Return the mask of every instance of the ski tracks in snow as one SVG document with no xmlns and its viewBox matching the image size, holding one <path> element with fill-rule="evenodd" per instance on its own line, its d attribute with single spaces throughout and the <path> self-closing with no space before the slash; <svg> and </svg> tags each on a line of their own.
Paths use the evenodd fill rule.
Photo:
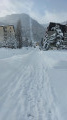
<svg viewBox="0 0 67 120">
<path fill-rule="evenodd" d="M 51 87 L 49 82 L 49 78 L 47 72 L 47 67 L 45 61 L 44 63 L 45 56 L 43 56 L 42 52 L 33 50 L 35 51 L 28 54 L 23 57 L 23 55 L 19 56 L 15 59 L 12 59 L 13 62 L 10 61 L 9 63 L 10 63 L 6 69 L 11 68 L 11 71 L 6 76 L 6 78 L 5 79 L 3 75 L 2 77 L 3 83 L 1 87 L 0 85 L 0 120 L 59 120 L 58 115 L 58 111 L 56 106 L 55 103 L 52 92 Z M 18 60 L 15 60 L 17 59 L 18 57 Z M 19 62 L 20 60 L 20 64 Z M 10 64 L 10 68 L 9 66 Z"/>
</svg>

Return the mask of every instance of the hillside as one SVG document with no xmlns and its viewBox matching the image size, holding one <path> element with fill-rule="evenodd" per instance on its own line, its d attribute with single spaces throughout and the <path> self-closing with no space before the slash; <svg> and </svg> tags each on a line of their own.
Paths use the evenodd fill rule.
<svg viewBox="0 0 67 120">
<path fill-rule="evenodd" d="M 22 33 L 23 31 L 22 35 L 23 37 L 27 37 L 30 41 L 32 39 L 34 41 L 41 41 L 41 38 L 44 38 L 45 30 L 45 28 L 35 20 L 30 17 L 29 15 L 25 14 L 11 14 L 13 15 L 8 15 L 5 17 L 1 17 L 0 20 L 0 25 L 1 25 L 5 24 L 3 25 L 7 24 L 6 25 L 10 24 L 15 26 L 16 27 L 17 22 L 20 18 L 22 25 Z"/>
<path fill-rule="evenodd" d="M 67 21 L 62 22 L 63 25 L 66 25 L 67 23 Z"/>
</svg>

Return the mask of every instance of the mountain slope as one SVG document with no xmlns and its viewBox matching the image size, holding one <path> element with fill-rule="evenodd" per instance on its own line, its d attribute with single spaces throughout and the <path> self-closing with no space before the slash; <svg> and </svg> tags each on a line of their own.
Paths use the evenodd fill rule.
<svg viewBox="0 0 67 120">
<path fill-rule="evenodd" d="M 5 17 L 0 18 L 0 23 L 1 21 L 4 25 L 6 23 L 7 24 L 11 24 L 15 26 L 16 27 L 17 22 L 20 18 L 22 25 L 23 37 L 26 37 L 30 40 L 37 41 L 41 41 L 41 38 L 44 38 L 45 30 L 45 28 L 40 24 L 36 21 L 32 19 L 29 15 L 25 14 L 11 14 L 13 15 L 8 15 Z"/>
<path fill-rule="evenodd" d="M 67 23 L 67 21 L 65 21 L 60 24 L 66 25 Z"/>
</svg>

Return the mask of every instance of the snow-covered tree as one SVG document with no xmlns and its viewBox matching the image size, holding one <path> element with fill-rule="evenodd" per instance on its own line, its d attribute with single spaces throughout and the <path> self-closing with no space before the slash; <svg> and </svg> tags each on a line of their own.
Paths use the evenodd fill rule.
<svg viewBox="0 0 67 120">
<path fill-rule="evenodd" d="M 53 26 L 51 30 L 54 30 L 56 33 L 56 37 L 59 37 L 61 40 L 63 38 L 63 34 L 61 30 L 59 25 L 56 25 L 54 28 Z"/>
<path fill-rule="evenodd" d="M 49 39 L 47 32 L 46 31 L 45 37 L 43 41 L 43 48 L 44 50 L 48 50 L 50 46 Z"/>
<path fill-rule="evenodd" d="M 62 43 L 63 39 L 63 34 L 61 30 L 59 25 L 56 25 L 54 28 L 53 26 L 51 30 L 54 31 L 54 32 L 55 33 L 50 36 L 48 36 L 47 32 L 44 39 L 44 46 L 43 46 L 46 50 L 49 49 L 49 48 L 51 45 L 52 44 L 58 48 L 59 48 Z"/>
<path fill-rule="evenodd" d="M 43 37 L 41 40 L 41 45 L 43 48 Z"/>
<path fill-rule="evenodd" d="M 29 43 L 29 46 L 32 47 L 32 39 Z"/>
<path fill-rule="evenodd" d="M 5 46 L 11 48 L 17 48 L 17 42 L 15 36 L 14 37 L 12 36 L 10 37 L 9 37 L 5 43 Z"/>
<path fill-rule="evenodd" d="M 26 38 L 25 41 L 25 46 L 28 47 L 29 45 L 28 38 Z"/>
<path fill-rule="evenodd" d="M 21 48 L 22 46 L 22 28 L 21 21 L 19 19 L 17 23 L 16 33 L 17 45 L 18 48 Z"/>
</svg>

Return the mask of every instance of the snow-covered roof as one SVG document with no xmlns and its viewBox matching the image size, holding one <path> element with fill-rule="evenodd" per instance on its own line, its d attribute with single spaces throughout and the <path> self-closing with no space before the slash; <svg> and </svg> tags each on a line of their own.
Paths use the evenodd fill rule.
<svg viewBox="0 0 67 120">
<path fill-rule="evenodd" d="M 50 23 L 48 27 L 48 31 L 52 31 L 52 28 L 54 28 L 59 25 L 59 26 L 63 33 L 66 32 L 66 25 L 60 24 L 61 23 L 56 23 L 50 22 Z"/>
</svg>

